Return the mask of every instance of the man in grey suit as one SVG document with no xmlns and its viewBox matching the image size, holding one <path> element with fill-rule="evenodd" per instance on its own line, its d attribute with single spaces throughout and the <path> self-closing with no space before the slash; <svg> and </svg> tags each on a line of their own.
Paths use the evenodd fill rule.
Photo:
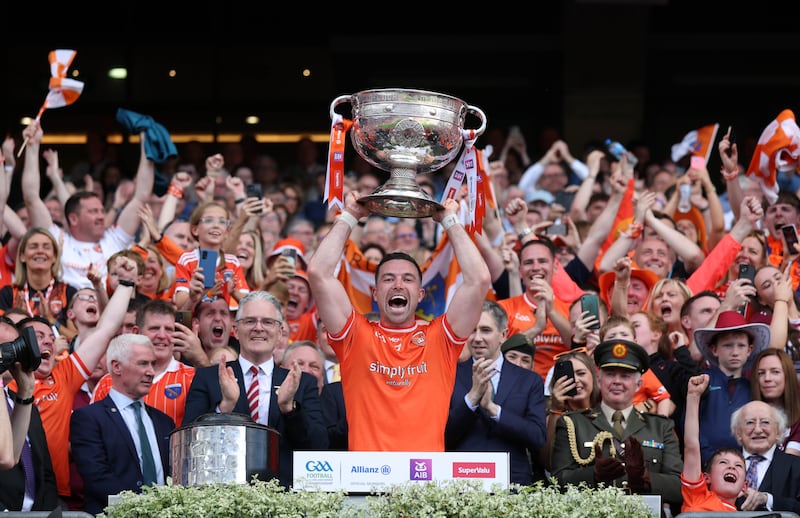
<svg viewBox="0 0 800 518">
<path fill-rule="evenodd" d="M 747 469 L 755 474 L 756 487 L 747 487 L 745 496 L 737 500 L 737 506 L 743 511 L 789 511 L 800 514 L 800 457 L 786 453 L 779 448 L 784 438 L 787 426 L 787 419 L 782 411 L 763 401 L 751 401 L 735 411 L 731 418 L 731 429 L 737 441 L 742 447 Z"/>
</svg>

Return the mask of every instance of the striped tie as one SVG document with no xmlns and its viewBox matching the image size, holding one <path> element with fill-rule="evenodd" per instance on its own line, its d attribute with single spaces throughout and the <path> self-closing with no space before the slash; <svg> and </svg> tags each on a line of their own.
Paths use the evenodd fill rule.
<svg viewBox="0 0 800 518">
<path fill-rule="evenodd" d="M 258 422 L 259 416 L 258 405 L 259 407 L 259 390 L 258 375 L 259 369 L 255 366 L 251 366 L 250 371 L 252 375 L 252 379 L 247 395 L 250 413 L 254 421 Z"/>
</svg>

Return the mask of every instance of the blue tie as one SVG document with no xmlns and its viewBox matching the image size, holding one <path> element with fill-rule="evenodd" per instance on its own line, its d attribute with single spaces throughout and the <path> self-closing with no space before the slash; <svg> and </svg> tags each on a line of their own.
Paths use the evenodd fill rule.
<svg viewBox="0 0 800 518">
<path fill-rule="evenodd" d="M 31 448 L 27 436 L 23 445 L 20 457 L 20 461 L 23 467 L 26 479 L 25 494 L 35 500 L 36 486 L 33 459 Z M 10 402 L 6 399 L 9 415 L 11 415 L 13 411 Z"/>
<path fill-rule="evenodd" d="M 141 408 L 142 404 L 139 400 L 132 403 L 138 426 L 138 432 L 142 456 L 143 485 L 152 486 L 156 484 L 157 479 L 155 463 L 145 427 L 141 415 Z"/>
</svg>

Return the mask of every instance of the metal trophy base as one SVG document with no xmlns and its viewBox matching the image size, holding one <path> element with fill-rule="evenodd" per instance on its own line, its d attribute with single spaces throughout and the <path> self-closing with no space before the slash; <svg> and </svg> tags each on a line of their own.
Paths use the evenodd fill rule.
<svg viewBox="0 0 800 518">
<path fill-rule="evenodd" d="M 410 218 L 422 218 L 431 216 L 437 211 L 443 209 L 443 205 L 431 198 L 415 181 L 413 171 L 401 169 L 392 171 L 390 179 L 386 183 L 379 187 L 369 195 L 361 197 L 358 201 L 371 212 L 387 217 Z"/>
</svg>

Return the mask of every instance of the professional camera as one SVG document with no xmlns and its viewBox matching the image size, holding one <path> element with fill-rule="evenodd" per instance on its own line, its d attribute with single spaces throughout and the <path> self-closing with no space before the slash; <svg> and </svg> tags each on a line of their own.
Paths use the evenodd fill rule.
<svg viewBox="0 0 800 518">
<path fill-rule="evenodd" d="M 24 370 L 29 372 L 37 369 L 41 362 L 41 355 L 36 336 L 33 327 L 26 327 L 21 331 L 21 335 L 13 341 L 0 344 L 0 374 L 12 367 L 15 362 L 20 362 Z"/>
</svg>

